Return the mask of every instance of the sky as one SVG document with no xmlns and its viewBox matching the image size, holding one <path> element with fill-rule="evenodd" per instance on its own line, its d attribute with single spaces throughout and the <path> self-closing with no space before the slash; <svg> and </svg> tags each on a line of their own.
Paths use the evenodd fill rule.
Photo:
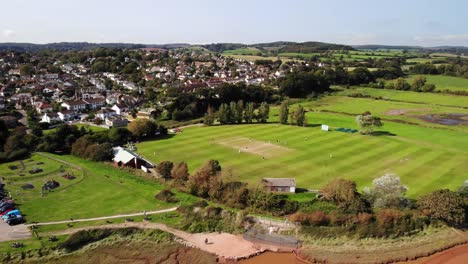
<svg viewBox="0 0 468 264">
<path fill-rule="evenodd" d="M 19 42 L 40 43 L 63 42 L 118 42 L 152 44 L 181 43 L 202 44 L 228 42 L 249 44 L 276 41 L 319 41 L 352 45 L 371 44 L 433 46 L 450 45 L 468 46 L 468 1 L 462 0 L 300 0 L 165 0 L 0 0 L 0 42 Z"/>
</svg>

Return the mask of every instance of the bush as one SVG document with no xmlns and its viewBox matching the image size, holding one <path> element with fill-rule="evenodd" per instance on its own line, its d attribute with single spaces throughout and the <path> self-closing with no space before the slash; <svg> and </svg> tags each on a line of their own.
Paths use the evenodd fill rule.
<svg viewBox="0 0 468 264">
<path fill-rule="evenodd" d="M 58 245 L 58 248 L 63 249 L 68 252 L 74 251 L 79 249 L 86 245 L 106 238 L 112 235 L 116 235 L 127 236 L 131 235 L 140 231 L 140 229 L 136 228 L 123 228 L 121 229 L 103 229 L 83 230 L 73 234 L 67 239 L 63 242 Z"/>
<path fill-rule="evenodd" d="M 169 190 L 166 189 L 159 192 L 159 193 L 155 195 L 155 198 L 162 201 L 170 203 L 175 203 L 179 201 L 175 196 L 175 194 Z"/>
</svg>

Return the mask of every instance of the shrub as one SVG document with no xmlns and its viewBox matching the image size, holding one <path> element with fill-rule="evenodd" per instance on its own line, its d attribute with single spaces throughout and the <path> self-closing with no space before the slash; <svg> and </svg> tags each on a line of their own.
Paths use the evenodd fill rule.
<svg viewBox="0 0 468 264">
<path fill-rule="evenodd" d="M 309 220 L 312 225 L 320 226 L 329 224 L 329 220 L 326 214 L 322 211 L 313 211 L 309 216 Z"/>
<path fill-rule="evenodd" d="M 159 192 L 159 193 L 155 195 L 155 198 L 162 201 L 170 203 L 175 203 L 179 201 L 175 196 L 175 194 L 169 190 L 166 189 Z"/>
</svg>

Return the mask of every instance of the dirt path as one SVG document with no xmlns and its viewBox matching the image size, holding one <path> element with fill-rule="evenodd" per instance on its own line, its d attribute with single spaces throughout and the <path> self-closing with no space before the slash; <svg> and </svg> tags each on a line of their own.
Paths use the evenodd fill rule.
<svg viewBox="0 0 468 264">
<path fill-rule="evenodd" d="M 462 245 L 434 254 L 434 255 L 406 263 L 408 264 L 461 264 L 468 263 L 468 244 L 464 244 L 466 245 Z"/>
<path fill-rule="evenodd" d="M 122 214 L 110 216 L 81 219 L 77 219 L 51 222 L 47 222 L 30 224 L 26 225 L 27 227 L 32 226 L 38 226 L 49 225 L 62 224 L 78 222 L 83 222 L 92 221 L 103 220 L 119 218 L 130 217 L 148 215 L 160 214 L 177 210 L 177 206 L 172 208 L 166 209 L 161 210 L 144 212 L 128 214 Z"/>
<path fill-rule="evenodd" d="M 147 229 L 158 229 L 173 234 L 181 240 L 177 241 L 186 246 L 198 248 L 202 250 L 216 255 L 225 259 L 236 259 L 245 258 L 266 251 L 276 251 L 281 250 L 275 246 L 253 243 L 243 239 L 241 235 L 235 235 L 227 233 L 197 233 L 193 234 L 169 227 L 163 224 L 146 222 L 128 222 L 130 223 L 116 224 L 112 224 L 92 227 L 69 229 L 62 231 L 48 233 L 51 235 L 63 235 L 75 233 L 81 230 L 96 229 L 112 228 L 135 227 Z M 208 239 L 208 243 L 205 243 L 205 239 Z"/>
<path fill-rule="evenodd" d="M 79 170 L 83 170 L 81 166 L 75 165 L 71 163 L 58 159 L 45 154 L 46 153 L 39 152 L 35 152 L 35 154 L 36 154 L 43 157 L 59 162 L 67 165 Z"/>
</svg>

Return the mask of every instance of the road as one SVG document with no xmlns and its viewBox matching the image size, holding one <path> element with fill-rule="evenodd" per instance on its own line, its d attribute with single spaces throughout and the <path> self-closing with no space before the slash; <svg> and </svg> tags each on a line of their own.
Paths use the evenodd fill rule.
<svg viewBox="0 0 468 264">
<path fill-rule="evenodd" d="M 32 237 L 31 233 L 29 229 L 26 225 L 23 224 L 14 226 L 10 226 L 2 221 L 0 219 L 0 242 L 16 240 L 27 239 Z"/>
<path fill-rule="evenodd" d="M 171 212 L 177 210 L 177 206 L 172 208 L 166 209 L 161 210 L 144 212 L 128 214 L 122 214 L 110 216 L 99 217 L 82 219 L 78 219 L 59 221 L 47 222 L 37 223 L 27 224 L 26 227 L 33 226 L 41 226 L 48 225 L 63 224 L 79 222 L 96 221 L 101 220 L 105 220 L 119 218 L 131 217 L 149 215 L 161 214 L 162 213 Z"/>
<path fill-rule="evenodd" d="M 127 222 L 129 223 L 103 225 L 90 227 L 70 229 L 50 233 L 47 235 L 68 235 L 83 230 L 95 229 L 118 228 L 124 228 L 133 227 L 145 229 L 158 229 L 172 234 L 178 238 L 176 241 L 186 246 L 191 247 L 198 248 L 202 250 L 216 255 L 224 259 L 235 259 L 244 258 L 267 251 L 275 252 L 281 250 L 278 246 L 255 243 L 246 240 L 240 235 L 235 235 L 227 233 L 190 233 L 180 230 L 172 228 L 160 223 L 142 222 Z M 281 249 L 282 250 L 291 251 L 291 249 Z M 208 243 L 204 241 L 207 239 Z"/>
</svg>

